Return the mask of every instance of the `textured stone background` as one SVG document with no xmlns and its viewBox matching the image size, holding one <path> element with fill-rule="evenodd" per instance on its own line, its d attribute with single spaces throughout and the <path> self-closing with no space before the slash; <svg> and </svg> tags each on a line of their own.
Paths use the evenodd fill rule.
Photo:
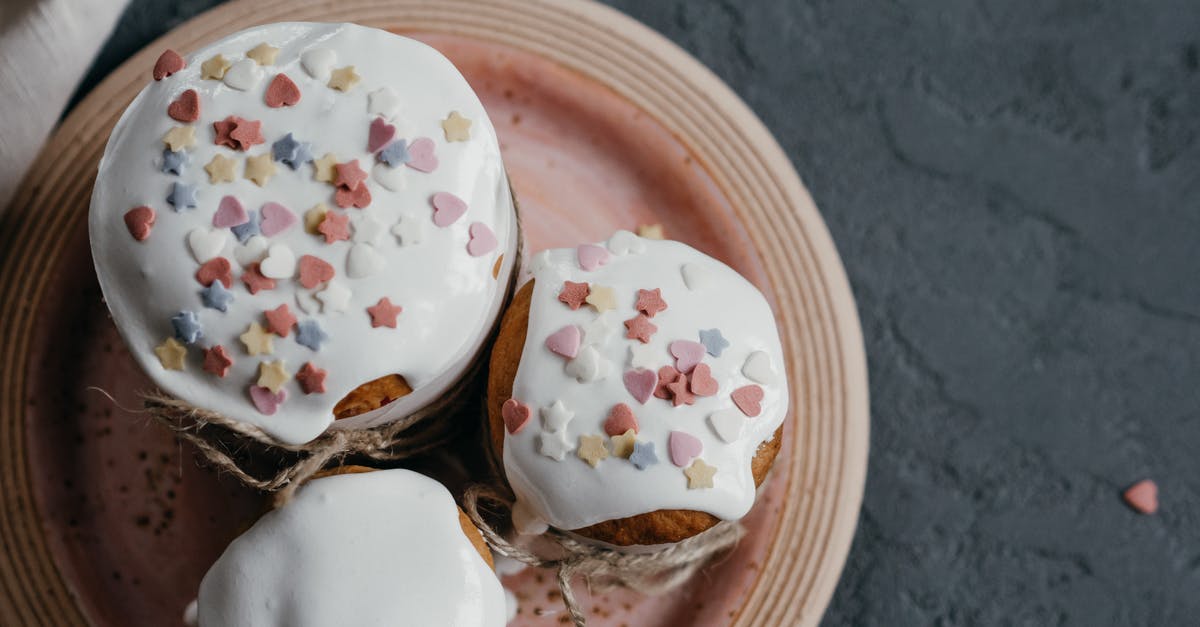
<svg viewBox="0 0 1200 627">
<path fill-rule="evenodd" d="M 678 42 L 732 85 L 775 133 L 811 190 L 843 255 L 859 304 L 869 356 L 873 413 L 870 468 L 862 519 L 843 579 L 826 618 L 828 625 L 1194 625 L 1200 622 L 1200 158 L 1200 3 L 1195 0 L 837 0 L 813 1 L 615 0 L 614 5 Z M 213 0 L 134 0 L 83 89 L 167 29 L 213 4 Z M 1157 517 L 1136 516 L 1118 498 L 1123 487 L 1147 475 L 1160 482 L 1162 509 Z"/>
</svg>

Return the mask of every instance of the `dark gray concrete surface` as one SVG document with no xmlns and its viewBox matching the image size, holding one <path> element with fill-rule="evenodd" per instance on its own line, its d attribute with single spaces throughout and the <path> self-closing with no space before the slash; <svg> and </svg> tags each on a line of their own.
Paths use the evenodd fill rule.
<svg viewBox="0 0 1200 627">
<path fill-rule="evenodd" d="M 681 1 L 615 0 L 614 5 L 678 42 L 728 82 L 771 127 L 811 190 L 841 251 L 859 304 L 871 369 L 872 449 L 863 513 L 845 573 L 825 620 L 830 625 L 1200 625 L 1200 207 L 1200 1 L 969 0 Z M 135 0 L 85 83 L 84 90 L 151 39 L 216 1 Z M 1146 476 L 1160 484 L 1162 509 L 1157 516 L 1138 516 L 1120 501 L 1121 489 Z"/>
</svg>

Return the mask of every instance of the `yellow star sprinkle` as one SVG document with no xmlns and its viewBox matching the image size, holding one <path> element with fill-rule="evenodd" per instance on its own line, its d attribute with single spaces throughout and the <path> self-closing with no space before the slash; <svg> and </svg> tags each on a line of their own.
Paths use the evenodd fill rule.
<svg viewBox="0 0 1200 627">
<path fill-rule="evenodd" d="M 615 309 L 615 296 L 612 288 L 598 285 L 594 285 L 590 287 L 590 292 L 584 301 L 593 307 L 599 313 Z"/>
<path fill-rule="evenodd" d="M 201 66 L 201 78 L 207 80 L 222 80 L 227 70 L 232 66 L 232 62 L 223 57 L 221 54 L 218 54 L 203 62 Z"/>
<path fill-rule="evenodd" d="M 355 71 L 354 66 L 347 66 L 332 71 L 328 86 L 332 88 L 343 92 L 347 92 L 360 82 L 361 78 Z"/>
<path fill-rule="evenodd" d="M 169 147 L 172 152 L 177 152 L 184 148 L 195 146 L 195 127 L 191 126 L 176 126 L 166 133 L 163 138 L 164 143 Z"/>
<path fill-rule="evenodd" d="M 258 322 L 251 322 L 247 331 L 239 337 L 245 346 L 248 353 L 252 356 L 263 354 L 270 354 L 274 351 L 271 336 Z"/>
<path fill-rule="evenodd" d="M 470 137 L 470 127 L 473 122 L 469 119 L 464 117 L 457 111 L 451 111 L 447 118 L 441 122 L 444 131 L 445 137 L 448 142 L 459 141 L 467 141 Z"/>
<path fill-rule="evenodd" d="M 187 352 L 186 347 L 172 337 L 168 337 L 164 342 L 155 347 L 154 351 L 164 369 L 184 371 L 184 365 Z"/>
<path fill-rule="evenodd" d="M 636 440 L 636 435 L 634 429 L 629 429 L 623 434 L 611 437 L 612 449 L 613 456 L 627 459 L 632 454 Z"/>
<path fill-rule="evenodd" d="M 273 393 L 278 393 L 282 386 L 288 382 L 292 377 L 285 368 L 285 364 L 283 360 L 279 360 L 272 362 L 260 362 L 259 377 L 257 383 L 258 386 L 267 388 Z"/>
<path fill-rule="evenodd" d="M 269 45 L 263 42 L 246 53 L 246 56 L 254 60 L 260 65 L 265 66 L 274 64 L 280 49 Z"/>
<path fill-rule="evenodd" d="M 664 240 L 663 226 L 660 224 L 649 224 L 645 225 L 639 225 L 637 228 L 637 234 L 641 237 L 648 239 L 660 240 Z"/>
<path fill-rule="evenodd" d="M 319 203 L 304 214 L 304 219 L 305 229 L 307 233 L 315 235 L 320 235 L 319 226 L 325 218 L 329 208 L 323 203 Z"/>
<path fill-rule="evenodd" d="M 215 184 L 225 182 L 233 182 L 235 176 L 234 171 L 235 159 L 225 157 L 217 153 L 213 158 L 204 168 L 208 174 L 210 183 Z"/>
<path fill-rule="evenodd" d="M 684 470 L 684 474 L 688 477 L 688 489 L 713 488 L 713 477 L 717 471 L 716 467 L 710 466 L 701 459 L 697 457 L 690 467 Z"/>
<path fill-rule="evenodd" d="M 321 182 L 333 183 L 334 178 L 334 166 L 338 163 L 336 158 L 332 153 L 327 153 L 322 158 L 313 160 L 314 172 L 314 179 Z"/>
<path fill-rule="evenodd" d="M 582 459 L 594 468 L 603 460 L 609 456 L 609 452 L 604 443 L 603 437 L 598 435 L 581 435 L 579 439 L 579 445 L 577 451 L 578 457 Z"/>
<path fill-rule="evenodd" d="M 265 154 L 247 158 L 244 170 L 244 177 L 255 182 L 258 186 L 263 187 L 267 184 L 271 177 L 275 175 L 277 170 L 270 154 L 264 153 Z"/>
</svg>

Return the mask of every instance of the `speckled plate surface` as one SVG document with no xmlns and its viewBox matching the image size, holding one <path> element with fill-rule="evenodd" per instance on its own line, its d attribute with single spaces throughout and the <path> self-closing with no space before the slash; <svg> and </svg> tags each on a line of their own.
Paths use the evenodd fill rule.
<svg viewBox="0 0 1200 627">
<path fill-rule="evenodd" d="M 738 548 L 673 595 L 651 600 L 624 591 L 582 596 L 595 624 L 815 624 L 825 608 L 848 550 L 861 499 L 867 452 L 867 388 L 860 330 L 844 272 L 819 215 L 781 150 L 756 118 L 706 69 L 657 34 L 611 10 L 585 2 L 362 0 L 264 0 L 228 4 L 188 22 L 131 59 L 96 89 L 68 118 L 35 164 L 0 233 L 0 391 L 0 489 L 5 506 L 0 521 L 0 624 L 176 625 L 208 565 L 263 506 L 262 498 L 197 466 L 191 453 L 136 413 L 136 391 L 149 386 L 121 345 L 100 298 L 87 246 L 85 216 L 95 165 L 118 114 L 146 81 L 154 59 L 164 46 L 186 52 L 230 32 L 258 23 L 283 20 L 354 21 L 401 32 L 433 44 L 459 66 L 490 111 L 520 203 L 530 250 L 602 239 L 614 229 L 661 222 L 667 233 L 731 264 L 763 289 L 776 307 L 793 381 L 785 451 L 747 524 L 749 535 Z M 528 571 L 505 580 L 521 600 L 520 625 L 553 625 L 565 618 L 550 574 Z M 441 470 L 449 484 L 461 479 L 461 472 Z M 438 460 L 425 460 L 422 469 L 439 469 Z"/>
</svg>

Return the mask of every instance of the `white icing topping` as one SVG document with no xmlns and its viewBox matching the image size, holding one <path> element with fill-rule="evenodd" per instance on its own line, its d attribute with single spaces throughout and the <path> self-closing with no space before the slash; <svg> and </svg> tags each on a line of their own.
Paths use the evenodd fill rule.
<svg viewBox="0 0 1200 627">
<path fill-rule="evenodd" d="M 756 495 L 750 463 L 760 443 L 770 439 L 787 415 L 788 401 L 780 342 L 772 312 L 761 292 L 731 268 L 679 242 L 647 240 L 620 234 L 608 242 L 619 250 L 604 265 L 587 272 L 580 267 L 576 249 L 551 250 L 537 255 L 527 336 L 512 395 L 542 416 L 515 435 L 506 433 L 503 455 L 505 472 L 518 498 L 521 526 L 536 529 L 535 518 L 565 530 L 662 509 L 688 509 L 708 512 L 725 520 L 737 520 L 748 512 Z M 621 375 L 637 366 L 653 370 L 676 363 L 667 346 L 674 341 L 700 342 L 702 330 L 714 338 L 713 328 L 730 344 L 701 358 L 719 387 L 715 396 L 696 396 L 694 405 L 673 406 L 671 401 L 651 396 L 644 405 L 638 402 Z M 608 313 L 617 332 L 580 350 L 577 358 L 568 361 L 545 346 L 547 337 L 567 324 L 587 329 L 598 316 L 589 304 L 573 310 L 557 298 L 565 280 L 612 288 L 616 307 Z M 637 443 L 653 444 L 656 461 L 639 470 L 634 461 L 645 463 L 644 457 L 617 454 L 617 447 L 632 447 L 632 443 L 605 435 L 610 409 L 621 402 L 631 407 L 638 426 Z M 659 289 L 667 307 L 649 319 L 657 328 L 646 345 L 625 337 L 625 321 L 639 315 L 635 307 L 639 289 Z M 730 395 L 735 389 L 758 384 L 742 372 L 750 355 L 760 353 L 750 371 L 759 376 L 759 360 L 768 360 L 778 376 L 762 383 L 761 413 L 751 418 L 735 407 Z M 686 434 L 674 437 L 680 460 L 691 462 L 697 441 L 700 449 L 697 460 L 717 469 L 711 488 L 689 489 L 689 477 L 671 460 L 671 432 Z M 603 436 L 608 453 L 594 468 L 574 453 L 558 461 L 561 434 L 574 450 L 583 436 Z M 606 364 L 614 371 L 599 379 L 579 375 L 595 374 L 594 363 Z M 590 349 L 588 369 L 577 364 Z"/>
<path fill-rule="evenodd" d="M 304 443 L 330 428 L 362 428 L 404 417 L 444 393 L 475 359 L 498 312 L 515 256 L 515 216 L 495 133 L 476 95 L 447 58 L 420 42 L 353 24 L 279 23 L 242 31 L 194 53 L 183 70 L 147 86 L 128 108 L 112 134 L 99 169 L 89 220 L 93 256 L 107 304 L 134 357 L 160 388 L 188 403 L 259 427 L 288 444 Z M 365 180 L 373 200 L 367 209 L 335 207 L 333 185 L 314 179 L 314 163 L 291 166 L 275 160 L 275 172 L 264 187 L 242 177 L 247 157 L 272 154 L 272 144 L 290 132 L 297 142 L 310 143 L 313 157 L 332 154 L 340 164 L 356 159 L 364 171 L 387 174 Z M 297 224 L 268 237 L 265 231 L 242 244 L 228 228 L 212 229 L 213 214 L 224 196 L 233 196 L 250 213 L 273 201 L 298 218 L 320 203 L 354 218 L 353 240 L 328 242 Z M 252 321 L 285 303 L 301 321 L 314 320 L 328 337 L 317 352 L 296 342 L 295 335 L 274 338 L 274 354 L 250 357 L 238 339 Z M 270 417 L 257 411 L 248 393 L 263 359 L 282 360 L 293 375 L 307 362 L 327 371 L 324 394 L 305 394 L 297 381 L 286 385 L 287 401 Z M 422 155 L 438 162 L 429 173 L 404 166 L 376 166 L 366 147 L 374 110 L 394 116 L 399 139 L 423 138 Z M 393 373 L 403 375 L 415 392 L 376 411 L 333 423 L 332 407 L 359 384 Z M 168 106 L 188 88 L 199 93 L 200 115 L 181 175 L 161 171 L 164 134 L 182 124 L 167 115 Z M 164 370 L 153 349 L 174 333 L 170 320 L 182 310 L 196 313 L 204 338 L 190 348 L 184 370 Z M 202 262 L 219 257 L 230 260 L 233 282 L 227 314 L 204 306 L 195 273 Z M 259 121 L 265 142 L 242 152 L 214 144 L 213 123 L 229 116 Z M 442 191 L 466 201 L 466 215 L 444 229 L 433 224 L 430 198 Z M 334 267 L 335 280 L 306 290 L 294 277 L 305 255 L 315 255 Z M 270 109 L 263 97 L 276 72 L 290 77 L 302 95 L 296 105 Z M 154 209 L 157 217 L 146 241 L 135 241 L 123 221 L 124 213 L 142 204 Z M 366 309 L 384 297 L 403 308 L 396 328 L 373 327 Z M 440 122 L 454 109 L 473 121 L 469 141 L 446 142 Z M 221 344 L 234 362 L 224 379 L 203 370 L 203 348 Z M 496 249 L 477 257 L 467 251 L 472 223 L 485 224 L 499 241 Z M 276 287 L 251 294 L 240 278 L 246 265 L 261 260 L 260 273 L 276 280 Z M 164 200 L 176 182 L 196 186 L 197 207 L 177 211 Z M 204 167 L 218 154 L 234 161 L 234 181 L 212 184 Z M 201 80 L 201 63 L 219 53 L 232 63 L 223 80 Z M 362 82 L 345 92 L 329 88 L 330 73 L 352 66 Z M 280 48 L 274 64 L 263 68 L 244 55 L 261 42 Z M 491 271 L 500 254 L 505 258 L 497 281 Z"/>
<path fill-rule="evenodd" d="M 302 487 L 288 504 L 267 514 L 229 546 L 204 577 L 198 596 L 199 627 L 226 627 L 236 625 L 277 625 L 324 627 L 332 625 L 392 625 L 399 624 L 477 627 L 505 625 L 507 612 L 503 590 L 497 578 L 461 529 L 456 505 L 448 491 L 438 482 L 408 470 L 385 470 L 366 473 L 338 475 L 314 480 Z"/>
</svg>

